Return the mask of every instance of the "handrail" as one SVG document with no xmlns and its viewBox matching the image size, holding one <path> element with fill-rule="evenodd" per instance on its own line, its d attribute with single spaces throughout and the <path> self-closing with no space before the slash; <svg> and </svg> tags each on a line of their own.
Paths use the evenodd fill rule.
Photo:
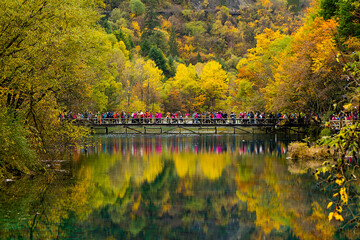
<svg viewBox="0 0 360 240">
<path fill-rule="evenodd" d="M 351 125 L 357 122 L 360 122 L 360 120 L 352 120 L 343 119 L 339 120 L 330 120 L 329 123 L 329 127 L 333 129 L 340 130 L 342 127 Z"/>
<path fill-rule="evenodd" d="M 97 126 L 98 125 L 269 125 L 273 126 L 278 125 L 291 124 L 304 125 L 309 123 L 309 119 L 290 119 L 264 118 L 266 119 L 260 118 L 222 118 L 218 119 L 210 118 L 199 118 L 195 119 L 189 118 L 82 118 L 78 119 L 74 119 L 74 123 L 84 125 L 88 124 Z"/>
</svg>

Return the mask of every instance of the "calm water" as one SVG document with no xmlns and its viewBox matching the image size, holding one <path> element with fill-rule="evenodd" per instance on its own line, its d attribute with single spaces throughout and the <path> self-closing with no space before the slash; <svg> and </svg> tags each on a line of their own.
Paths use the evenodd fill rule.
<svg viewBox="0 0 360 240">
<path fill-rule="evenodd" d="M 96 138 L 94 146 L 86 151 L 74 151 L 69 173 L 65 173 L 60 169 L 49 184 L 49 179 L 39 178 L 19 181 L 2 186 L 0 201 L 0 239 L 169 239 L 331 239 L 334 230 L 326 219 L 326 201 L 314 189 L 314 181 L 311 176 L 292 174 L 287 164 L 286 155 L 288 142 L 276 135 L 260 136 L 256 135 L 236 136 L 230 135 L 134 136 L 128 137 L 111 135 Z"/>
</svg>

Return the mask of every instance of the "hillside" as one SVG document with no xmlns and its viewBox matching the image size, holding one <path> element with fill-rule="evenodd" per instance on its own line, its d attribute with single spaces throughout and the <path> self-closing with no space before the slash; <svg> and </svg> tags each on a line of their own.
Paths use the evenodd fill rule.
<svg viewBox="0 0 360 240">
<path fill-rule="evenodd" d="M 277 1 L 273 2 L 267 1 L 254 2 L 250 1 L 171 1 L 148 1 L 143 3 L 139 0 L 133 1 L 106 1 L 102 12 L 106 13 L 102 20 L 102 24 L 108 33 L 124 32 L 126 38 L 133 42 L 133 46 L 154 45 L 162 51 L 166 56 L 178 57 L 177 61 L 194 64 L 211 60 L 216 60 L 222 64 L 224 68 L 228 70 L 235 69 L 238 60 L 246 54 L 247 50 L 255 46 L 255 36 L 261 33 L 266 27 L 275 31 L 279 30 L 287 34 L 291 34 L 300 26 L 303 15 L 308 2 L 291 1 L 285 2 Z M 149 42 L 144 43 L 145 37 Z M 146 51 L 141 54 L 146 56 Z"/>
</svg>

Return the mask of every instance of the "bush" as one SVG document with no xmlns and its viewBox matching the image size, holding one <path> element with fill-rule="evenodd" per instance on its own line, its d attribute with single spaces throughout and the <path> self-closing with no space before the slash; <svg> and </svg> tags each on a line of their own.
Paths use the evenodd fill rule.
<svg viewBox="0 0 360 240">
<path fill-rule="evenodd" d="M 320 133 L 320 137 L 322 137 L 331 136 L 332 134 L 331 129 L 329 128 L 324 128 Z"/>
<path fill-rule="evenodd" d="M 301 162 L 313 160 L 318 160 L 323 161 L 333 156 L 333 151 L 331 151 L 327 148 L 324 146 L 315 146 L 309 147 L 306 143 L 298 142 L 294 142 L 289 145 L 289 152 L 288 156 L 294 161 Z"/>
</svg>

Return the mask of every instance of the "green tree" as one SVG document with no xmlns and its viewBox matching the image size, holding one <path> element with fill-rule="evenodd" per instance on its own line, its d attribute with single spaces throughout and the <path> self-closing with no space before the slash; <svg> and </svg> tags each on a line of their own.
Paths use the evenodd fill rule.
<svg viewBox="0 0 360 240">
<path fill-rule="evenodd" d="M 147 35 L 151 35 L 153 30 L 157 27 L 160 26 L 160 23 L 157 12 L 156 13 L 155 7 L 156 6 L 152 5 L 151 6 L 147 8 L 146 13 L 144 19 L 144 27 L 145 29 L 144 34 Z"/>
<path fill-rule="evenodd" d="M 322 0 L 320 3 L 321 10 L 320 11 L 320 15 L 326 20 L 327 20 L 337 15 L 338 9 L 339 0 Z"/>
<path fill-rule="evenodd" d="M 176 35 L 175 28 L 172 26 L 171 28 L 169 42 L 169 54 L 174 57 L 179 56 L 178 49 L 177 37 Z"/>
<path fill-rule="evenodd" d="M 142 0 L 130 0 L 130 6 L 131 12 L 135 14 L 137 16 L 139 16 L 145 13 L 145 5 L 140 1 Z"/>
<path fill-rule="evenodd" d="M 167 78 L 171 77 L 171 73 L 170 68 L 165 57 L 163 53 L 160 49 L 155 46 L 152 46 L 149 52 L 149 58 L 153 60 L 155 62 L 157 67 L 162 70 L 164 74 Z"/>
<path fill-rule="evenodd" d="M 135 47 L 134 42 L 132 40 L 131 36 L 127 34 L 121 29 L 114 31 L 114 35 L 115 35 L 118 41 L 123 41 L 125 44 L 127 49 L 129 50 Z"/>
<path fill-rule="evenodd" d="M 346 0 L 342 0 L 339 4 L 339 22 L 338 31 L 340 35 L 340 37 L 344 39 L 345 40 L 352 36 L 353 37 L 360 37 L 360 33 L 359 12 L 359 1 L 355 0 L 351 0 L 347 1 Z"/>
<path fill-rule="evenodd" d="M 152 47 L 150 42 L 146 39 L 145 40 L 141 42 L 141 50 L 140 52 L 142 56 L 146 56 L 148 55 L 151 48 Z"/>
</svg>

